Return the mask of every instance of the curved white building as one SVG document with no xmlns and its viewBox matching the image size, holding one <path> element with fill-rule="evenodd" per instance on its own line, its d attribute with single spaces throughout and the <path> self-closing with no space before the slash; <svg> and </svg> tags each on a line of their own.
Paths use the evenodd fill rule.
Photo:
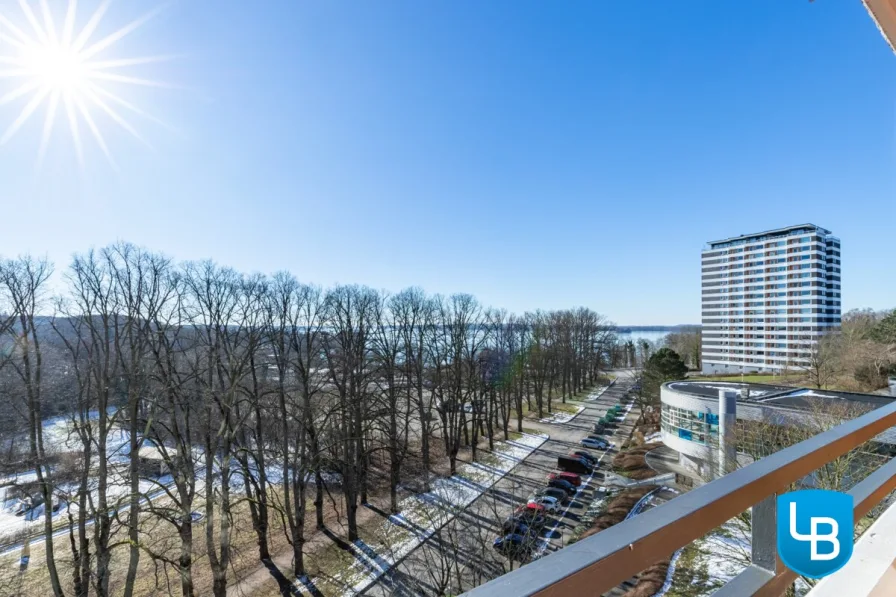
<svg viewBox="0 0 896 597">
<path fill-rule="evenodd" d="M 663 443 L 679 453 L 679 463 L 704 478 L 710 478 L 730 471 L 734 467 L 733 459 L 749 460 L 744 454 L 737 455 L 736 430 L 739 421 L 759 421 L 780 425 L 798 425 L 808 412 L 823 412 L 826 404 L 833 403 L 844 405 L 854 404 L 858 409 L 868 410 L 892 403 L 892 398 L 878 395 L 817 390 L 770 385 L 692 380 L 668 382 L 661 386 L 661 430 Z M 896 430 L 890 430 L 875 438 L 882 443 L 896 444 Z"/>
</svg>

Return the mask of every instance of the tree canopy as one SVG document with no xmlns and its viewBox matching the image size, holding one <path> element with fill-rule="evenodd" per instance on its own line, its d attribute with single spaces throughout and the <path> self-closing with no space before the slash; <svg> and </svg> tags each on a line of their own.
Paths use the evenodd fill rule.
<svg viewBox="0 0 896 597">
<path fill-rule="evenodd" d="M 655 353 L 648 359 L 647 366 L 647 372 L 655 375 L 661 378 L 665 381 L 684 378 L 689 370 L 679 354 L 670 348 L 662 348 Z"/>
</svg>

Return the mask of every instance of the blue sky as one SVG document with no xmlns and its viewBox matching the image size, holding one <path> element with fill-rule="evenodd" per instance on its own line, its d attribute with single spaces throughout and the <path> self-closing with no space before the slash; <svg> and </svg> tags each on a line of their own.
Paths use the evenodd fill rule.
<svg viewBox="0 0 896 597">
<path fill-rule="evenodd" d="M 113 168 L 84 128 L 84 166 L 79 167 L 64 119 L 56 124 L 41 168 L 36 167 L 44 107 L 0 151 L 0 197 L 5 213 L 0 255 L 46 254 L 63 270 L 72 253 L 124 238 L 182 260 L 208 257 L 248 272 L 288 269 L 303 280 L 320 284 L 359 283 L 391 290 L 417 284 L 432 292 L 473 292 L 483 303 L 518 311 L 586 305 L 625 325 L 699 322 L 699 253 L 705 241 L 808 221 L 831 229 L 843 239 L 843 307 L 896 307 L 893 236 L 896 219 L 896 60 L 858 0 L 711 2 L 506 1 L 240 2 L 180 0 L 101 54 L 108 59 L 174 53 L 169 61 L 128 67 L 121 72 L 171 83 L 168 89 L 108 82 L 109 89 L 167 123 L 168 128 L 132 113 L 126 116 L 152 148 L 145 146 L 96 108 L 96 122 L 118 167 Z M 119 1 L 111 5 L 96 34 L 98 39 L 141 15 L 149 4 Z M 16 118 L 26 101 L 0 106 L 0 133 Z M 26 24 L 12 0 L 0 0 L 0 12 Z M 80 25 L 97 2 L 79 1 Z M 15 83 L 0 77 L 0 97 Z"/>
</svg>

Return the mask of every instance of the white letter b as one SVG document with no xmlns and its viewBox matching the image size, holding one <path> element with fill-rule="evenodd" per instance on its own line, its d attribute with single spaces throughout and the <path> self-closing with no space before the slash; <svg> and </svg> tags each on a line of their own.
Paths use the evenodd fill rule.
<svg viewBox="0 0 896 597">
<path fill-rule="evenodd" d="M 811 517 L 811 534 L 810 557 L 811 561 L 827 561 L 835 559 L 839 555 L 840 547 L 840 543 L 837 537 L 839 529 L 837 521 L 831 518 L 825 517 Z M 832 549 L 830 553 L 822 554 L 818 554 L 818 544 L 821 542 L 831 543 Z M 831 529 L 829 533 L 823 535 L 818 533 L 818 527 L 823 524 L 829 525 Z"/>
<path fill-rule="evenodd" d="M 839 530 L 839 525 L 835 519 L 827 517 L 811 517 L 810 522 L 811 532 L 808 534 L 802 534 L 797 531 L 797 521 L 796 523 L 797 510 L 795 502 L 790 502 L 790 533 L 793 538 L 799 541 L 810 542 L 810 559 L 813 561 L 827 561 L 835 559 L 839 555 L 840 549 L 840 543 L 837 537 Z M 818 544 L 822 542 L 829 543 L 832 547 L 831 553 L 818 554 Z M 831 530 L 826 534 L 820 534 L 818 531 L 819 526 L 824 524 L 829 526 Z"/>
</svg>

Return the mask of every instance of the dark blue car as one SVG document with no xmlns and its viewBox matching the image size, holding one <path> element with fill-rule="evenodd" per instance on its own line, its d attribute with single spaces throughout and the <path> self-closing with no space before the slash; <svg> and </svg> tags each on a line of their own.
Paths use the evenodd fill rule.
<svg viewBox="0 0 896 597">
<path fill-rule="evenodd" d="M 588 451 L 582 450 L 577 450 L 572 453 L 588 462 L 593 467 L 600 461 Z"/>
<path fill-rule="evenodd" d="M 522 535 L 516 534 L 511 534 L 495 539 L 493 546 L 495 550 L 511 559 L 521 559 L 530 555 L 533 547 L 532 542 Z"/>
<path fill-rule="evenodd" d="M 547 486 L 563 490 L 570 496 L 574 495 L 577 491 L 576 487 L 568 481 L 561 479 L 553 479 L 549 481 Z"/>
<path fill-rule="evenodd" d="M 513 519 L 514 518 L 506 520 L 502 527 L 503 532 L 510 535 L 520 535 L 524 537 L 530 536 L 534 534 L 534 530 L 529 527 L 526 523 L 521 520 Z"/>
</svg>

